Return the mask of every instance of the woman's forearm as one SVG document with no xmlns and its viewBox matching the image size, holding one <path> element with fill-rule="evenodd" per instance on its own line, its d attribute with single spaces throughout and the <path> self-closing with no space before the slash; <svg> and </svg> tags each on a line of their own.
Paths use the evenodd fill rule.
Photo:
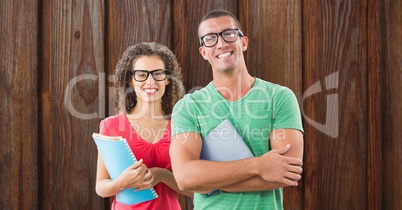
<svg viewBox="0 0 402 210">
<path fill-rule="evenodd" d="M 120 191 L 124 189 L 117 186 L 119 185 L 115 182 L 109 179 L 105 179 L 97 181 L 96 186 L 96 193 L 100 196 L 104 198 L 113 196 L 120 192 Z"/>
</svg>

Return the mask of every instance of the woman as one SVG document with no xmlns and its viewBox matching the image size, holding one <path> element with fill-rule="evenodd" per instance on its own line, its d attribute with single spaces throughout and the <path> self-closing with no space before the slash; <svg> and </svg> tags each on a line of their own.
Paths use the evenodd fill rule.
<svg viewBox="0 0 402 210">
<path fill-rule="evenodd" d="M 157 199 L 133 205 L 127 205 L 120 203 L 115 199 L 112 204 L 112 209 L 180 209 L 177 197 L 177 192 L 191 196 L 193 194 L 180 191 L 172 174 L 169 154 L 170 138 L 170 117 L 174 104 L 184 95 L 184 89 L 181 80 L 181 70 L 175 56 L 167 47 L 157 43 L 147 43 L 143 42 L 127 48 L 117 65 L 114 76 L 115 80 L 115 95 L 114 104 L 117 115 L 109 117 L 100 122 L 100 134 L 112 136 L 121 136 L 126 139 L 136 157 L 139 161 L 125 170 L 117 179 L 111 180 L 101 156 L 98 154 L 96 191 L 99 196 L 104 197 L 114 196 L 124 188 L 135 188 L 139 190 L 153 187 L 158 195 Z"/>
</svg>

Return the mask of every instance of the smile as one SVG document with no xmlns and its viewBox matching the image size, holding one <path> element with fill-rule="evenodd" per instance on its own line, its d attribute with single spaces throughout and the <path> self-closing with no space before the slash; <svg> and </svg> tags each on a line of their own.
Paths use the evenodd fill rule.
<svg viewBox="0 0 402 210">
<path fill-rule="evenodd" d="M 144 89 L 143 88 L 144 92 L 150 93 L 154 93 L 158 90 L 156 89 Z"/>
<path fill-rule="evenodd" d="M 226 52 L 228 53 L 221 54 L 217 56 L 219 59 L 228 57 L 233 53 L 229 52 Z"/>
</svg>

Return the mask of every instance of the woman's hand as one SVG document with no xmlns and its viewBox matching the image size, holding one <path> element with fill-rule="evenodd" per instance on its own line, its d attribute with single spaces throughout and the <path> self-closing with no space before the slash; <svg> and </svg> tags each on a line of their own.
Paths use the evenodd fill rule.
<svg viewBox="0 0 402 210">
<path fill-rule="evenodd" d="M 156 176 L 151 169 L 147 169 L 147 170 L 144 177 L 143 181 L 139 183 L 138 188 L 137 186 L 136 191 L 147 189 L 154 187 L 154 186 L 160 182 L 155 179 Z"/>
<path fill-rule="evenodd" d="M 124 170 L 120 176 L 114 181 L 116 181 L 116 185 L 122 190 L 126 188 L 137 188 L 141 187 L 146 183 L 150 181 L 152 182 L 153 180 L 152 174 L 149 173 L 149 170 L 143 162 L 143 160 L 141 159 L 131 166 Z"/>
</svg>

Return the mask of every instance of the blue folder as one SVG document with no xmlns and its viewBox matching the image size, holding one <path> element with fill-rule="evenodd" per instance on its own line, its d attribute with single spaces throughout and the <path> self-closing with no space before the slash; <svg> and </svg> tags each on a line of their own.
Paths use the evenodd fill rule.
<svg viewBox="0 0 402 210">
<path fill-rule="evenodd" d="M 98 148 L 98 150 L 102 158 L 107 169 L 111 179 L 114 180 L 127 168 L 132 165 L 137 161 L 135 156 L 124 138 L 118 137 L 109 137 L 94 133 L 92 136 Z M 139 203 L 151 200 L 159 197 L 153 188 L 137 191 L 133 188 L 126 188 L 118 193 L 116 196 L 116 200 L 121 203 L 130 205 Z"/>
</svg>

